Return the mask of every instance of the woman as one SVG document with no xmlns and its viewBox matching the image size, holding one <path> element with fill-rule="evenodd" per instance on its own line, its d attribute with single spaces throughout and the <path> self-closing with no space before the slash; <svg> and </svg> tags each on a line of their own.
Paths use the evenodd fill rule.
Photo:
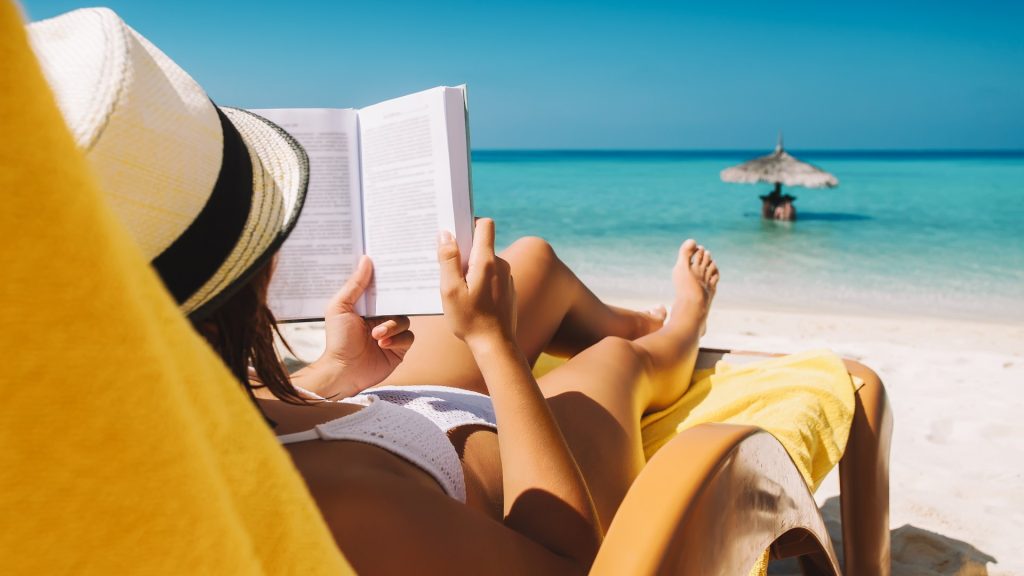
<svg viewBox="0 0 1024 576">
<path fill-rule="evenodd" d="M 426 473 L 404 459 L 361 443 L 311 441 L 287 445 L 341 546 L 357 570 L 370 572 L 408 570 L 410 561 L 426 572 L 479 568 L 484 561 L 519 571 L 566 573 L 586 571 L 615 510 L 644 462 L 640 436 L 640 416 L 674 402 L 689 383 L 699 337 L 719 276 L 711 255 L 691 240 L 682 245 L 673 276 L 676 293 L 672 317 L 661 327 L 661 314 L 642 314 L 606 307 L 556 258 L 548 245 L 537 239 L 520 240 L 498 258 L 493 251 L 493 221 L 479 220 L 468 272 L 462 274 L 456 244 L 448 237 L 439 243 L 445 318 L 415 318 L 416 341 L 394 373 L 389 355 L 396 342 L 408 341 L 405 319 L 391 319 L 372 330 L 350 311 L 370 274 L 367 260 L 339 293 L 328 315 L 328 351 L 295 379 L 296 383 L 318 382 L 321 391 L 350 390 L 350 382 L 380 380 L 393 385 L 437 383 L 472 389 L 483 385 L 490 394 L 499 429 L 475 423 L 454 428 L 448 435 L 461 461 L 465 482 L 465 506 L 448 496 Z M 297 434 L 320 423 L 359 412 L 360 405 L 323 401 L 309 406 L 264 398 L 259 403 L 281 434 Z M 575 354 L 573 358 L 535 383 L 530 372 L 531 359 L 544 350 Z M 396 544 L 404 550 L 402 556 L 388 553 Z"/>
<path fill-rule="evenodd" d="M 499 259 L 494 253 L 494 223 L 479 220 L 468 270 L 464 272 L 451 234 L 441 233 L 438 245 L 445 316 L 415 320 L 418 343 L 413 345 L 408 318 L 387 318 L 367 323 L 352 311 L 370 277 L 373 265 L 365 258 L 327 311 L 328 349 L 319 361 L 289 380 L 272 348 L 273 318 L 265 304 L 271 257 L 297 218 L 306 182 L 304 154 L 288 135 L 264 120 L 240 110 L 215 108 L 196 83 L 162 53 L 107 10 L 86 10 L 31 25 L 30 32 L 67 121 L 107 191 L 112 206 L 148 255 L 181 307 L 243 383 L 260 394 L 259 406 L 281 435 L 343 551 L 358 571 L 477 571 L 482 567 L 559 574 L 587 571 L 606 527 L 643 460 L 638 427 L 642 413 L 671 403 L 689 383 L 697 342 L 719 275 L 709 254 L 690 240 L 682 246 L 673 279 L 677 293 L 671 318 L 662 326 L 666 312 L 637 313 L 605 306 L 537 239 L 520 240 Z M 381 383 L 392 385 L 433 384 L 449 387 L 411 393 L 446 404 L 427 411 L 392 388 L 339 403 L 320 400 L 324 396 L 344 398 Z M 544 350 L 576 356 L 537 384 L 530 371 L 530 363 Z M 105 58 L 83 73 L 81 55 L 98 44 Z M 312 426 L 333 421 L 331 425 L 311 433 Z M 250 364 L 259 383 L 248 382 Z"/>
</svg>

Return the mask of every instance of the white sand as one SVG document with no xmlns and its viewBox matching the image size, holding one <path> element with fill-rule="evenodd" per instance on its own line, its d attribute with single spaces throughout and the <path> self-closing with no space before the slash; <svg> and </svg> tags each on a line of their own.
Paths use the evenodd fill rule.
<svg viewBox="0 0 1024 576">
<path fill-rule="evenodd" d="M 895 418 L 891 466 L 891 518 L 894 574 L 917 575 L 1024 574 L 1024 557 L 1019 539 L 1024 535 L 1024 327 L 951 321 L 928 318 L 874 318 L 761 311 L 720 307 L 713 311 L 704 345 L 711 347 L 779 352 L 825 347 L 873 367 L 885 381 Z M 835 537 L 838 541 L 838 480 L 835 473 L 827 479 L 816 495 Z M 314 325 L 291 327 L 289 339 L 310 357 L 322 346 L 322 332 Z M 618 302 L 648 307 L 655 302 Z"/>
</svg>

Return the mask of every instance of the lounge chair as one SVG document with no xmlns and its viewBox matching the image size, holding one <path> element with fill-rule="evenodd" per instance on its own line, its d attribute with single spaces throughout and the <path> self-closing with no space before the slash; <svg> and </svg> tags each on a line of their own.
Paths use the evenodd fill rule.
<svg viewBox="0 0 1024 576">
<path fill-rule="evenodd" d="M 680 433 L 657 452 L 633 484 L 612 523 L 592 569 L 594 575 L 632 574 L 745 575 L 767 549 L 773 558 L 798 557 L 805 574 L 889 575 L 888 464 L 892 417 L 883 386 L 877 376 L 864 366 L 847 360 L 847 368 L 866 382 L 856 393 L 856 405 L 850 437 L 840 464 L 841 504 L 845 572 L 841 570 L 825 525 L 801 474 L 779 441 L 757 427 L 706 423 Z M 698 365 L 715 361 L 728 352 L 721 350 L 702 350 Z"/>
</svg>

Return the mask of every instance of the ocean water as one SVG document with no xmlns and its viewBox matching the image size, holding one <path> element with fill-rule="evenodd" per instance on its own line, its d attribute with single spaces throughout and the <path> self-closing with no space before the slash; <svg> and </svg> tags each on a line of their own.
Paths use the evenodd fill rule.
<svg viewBox="0 0 1024 576">
<path fill-rule="evenodd" d="M 548 239 L 562 258 L 603 298 L 669 300 L 669 274 L 679 242 L 692 236 L 710 249 L 723 270 L 718 299 L 728 304 L 799 310 L 888 315 L 921 315 L 1015 323 L 1024 322 L 1024 153 L 791 152 L 837 175 L 841 185 L 834 189 L 785 188 L 796 197 L 797 222 L 762 221 L 758 196 L 770 190 L 770 186 L 721 183 L 719 171 L 768 151 L 724 152 L 571 152 L 479 151 L 473 153 L 474 202 L 477 215 L 494 217 L 498 224 L 498 244 L 503 246 L 526 234 Z"/>
</svg>

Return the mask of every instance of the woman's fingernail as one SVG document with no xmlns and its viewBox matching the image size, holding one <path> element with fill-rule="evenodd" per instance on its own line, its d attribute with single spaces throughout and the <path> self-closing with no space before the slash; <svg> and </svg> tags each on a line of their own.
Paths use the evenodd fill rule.
<svg viewBox="0 0 1024 576">
<path fill-rule="evenodd" d="M 444 244 L 450 243 L 454 241 L 454 237 L 450 231 L 446 230 L 442 230 L 438 232 L 437 239 L 439 245 Z"/>
</svg>

